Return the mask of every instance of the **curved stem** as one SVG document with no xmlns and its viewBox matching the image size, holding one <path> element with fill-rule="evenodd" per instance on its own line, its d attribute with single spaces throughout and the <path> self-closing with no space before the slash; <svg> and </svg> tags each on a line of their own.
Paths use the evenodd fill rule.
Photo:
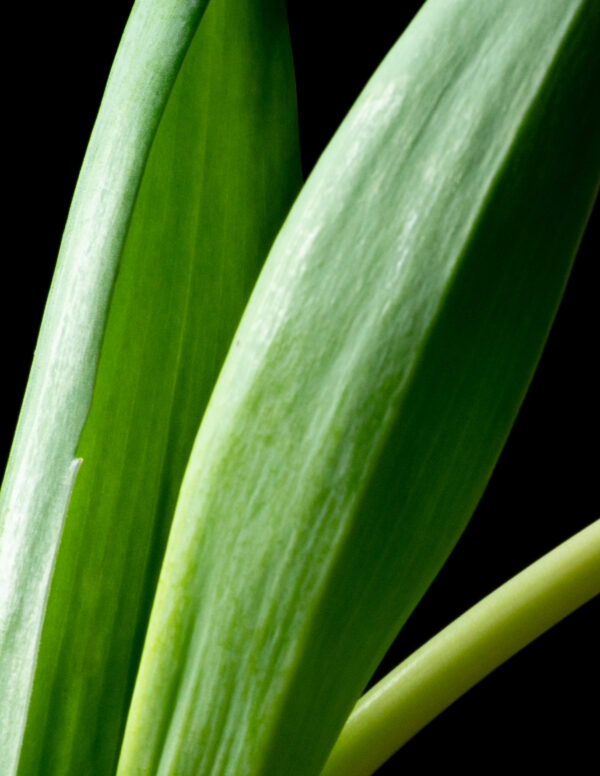
<svg viewBox="0 0 600 776">
<path fill-rule="evenodd" d="M 416 733 L 475 684 L 514 654 L 573 611 L 600 592 L 600 519 L 547 554 L 486 597 L 439 633 L 391 672 L 360 699 L 348 720 L 326 764 L 322 776 L 369 776 Z"/>
</svg>

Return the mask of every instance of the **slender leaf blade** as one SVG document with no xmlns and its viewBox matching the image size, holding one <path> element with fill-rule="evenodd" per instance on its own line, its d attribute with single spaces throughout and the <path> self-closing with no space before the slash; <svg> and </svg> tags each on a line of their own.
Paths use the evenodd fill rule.
<svg viewBox="0 0 600 776">
<path fill-rule="evenodd" d="M 0 673 L 3 690 L 0 708 L 0 760 L 11 773 L 19 748 L 47 591 L 76 465 L 75 448 L 88 411 L 108 301 L 117 264 L 139 182 L 154 133 L 174 77 L 206 1 L 148 0 L 135 5 L 113 67 L 81 173 L 65 232 L 23 406 L 0 497 Z"/>
<path fill-rule="evenodd" d="M 484 598 L 437 634 L 394 669 L 362 696 L 346 723 L 327 761 L 321 776 L 371 776 L 381 765 L 436 716 L 493 670 L 565 617 L 600 593 L 600 519 L 596 521 L 539 559 Z"/>
</svg>

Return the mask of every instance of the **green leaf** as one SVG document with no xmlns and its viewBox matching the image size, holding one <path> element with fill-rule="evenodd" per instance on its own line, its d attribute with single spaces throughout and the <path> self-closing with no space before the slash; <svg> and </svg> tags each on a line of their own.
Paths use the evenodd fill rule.
<svg viewBox="0 0 600 776">
<path fill-rule="evenodd" d="M 375 75 L 309 179 L 278 238 L 248 306 L 202 424 L 183 483 L 142 658 L 119 767 L 120 775 L 145 773 L 298 774 L 318 774 L 349 711 L 390 642 L 450 552 L 483 491 L 537 363 L 597 188 L 600 167 L 598 90 L 600 9 L 591 1 L 455 3 L 430 0 Z"/>
<path fill-rule="evenodd" d="M 135 8 L 117 58 L 74 201 L 20 428 L 20 446 L 14 450 L 5 496 L 20 506 L 7 512 L 3 551 L 15 551 L 7 535 L 22 525 L 15 571 L 7 589 L 8 627 L 3 633 L 2 684 L 10 689 L 2 698 L 3 761 L 11 774 L 19 754 L 22 725 L 27 720 L 18 767 L 20 773 L 105 774 L 114 770 L 152 597 L 178 489 L 193 438 L 229 343 L 266 253 L 300 183 L 295 90 L 284 3 L 279 0 L 214 0 L 193 41 L 173 88 L 146 164 L 147 153 L 168 91 L 203 4 L 145 2 Z M 68 509 L 49 592 L 48 584 L 68 493 L 67 474 L 73 471 L 82 462 Z M 32 689 L 29 683 L 44 615 Z M 37 498 L 24 505 L 31 491 Z"/>
<path fill-rule="evenodd" d="M 548 553 L 480 601 L 430 640 L 376 684 L 360 699 L 346 723 L 327 761 L 321 776 L 369 776 L 410 738 L 459 697 L 502 663 L 573 611 L 600 593 L 600 519 Z"/>
<path fill-rule="evenodd" d="M 30 379 L 0 497 L 0 566 L 3 572 L 0 590 L 0 673 L 3 689 L 0 711 L 0 760 L 11 773 L 19 748 L 48 586 L 77 464 L 75 450 L 89 407 L 110 290 L 143 167 L 168 92 L 203 6 L 204 2 L 181 3 L 176 0 L 149 0 L 134 9 L 111 74 L 110 82 L 89 146 L 64 235 L 57 270 L 47 304 Z"/>
</svg>

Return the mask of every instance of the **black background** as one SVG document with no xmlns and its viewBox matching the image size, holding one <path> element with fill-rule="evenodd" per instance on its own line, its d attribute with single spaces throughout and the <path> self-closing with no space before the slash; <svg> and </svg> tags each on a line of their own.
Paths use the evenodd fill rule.
<svg viewBox="0 0 600 776">
<path fill-rule="evenodd" d="M 396 642 L 389 656 L 389 668 L 500 583 L 598 516 L 598 384 L 593 368 L 597 359 L 597 288 L 594 271 L 600 226 L 600 212 L 596 206 L 544 354 L 526 400 L 485 495 L 457 549 Z M 131 4 L 107 0 L 101 4 L 64 3 L 11 9 L 4 33 L 13 38 L 5 64 L 4 92 L 8 138 L 5 144 L 4 187 L 9 200 L 4 227 L 8 249 L 3 262 L 2 303 L 3 378 L 4 398 L 0 432 L 3 462 L 9 448 L 69 202 L 111 62 Z M 450 765 L 465 773 L 486 773 L 489 767 L 536 771 L 566 757 L 570 773 L 592 773 L 585 761 L 597 762 L 599 685 L 597 624 L 600 607 L 597 598 L 499 669 L 418 735 L 380 773 L 393 774 Z M 303 160 L 307 173 L 367 79 L 421 4 L 375 0 L 356 9 L 338 0 L 288 1 L 296 66 Z"/>
</svg>

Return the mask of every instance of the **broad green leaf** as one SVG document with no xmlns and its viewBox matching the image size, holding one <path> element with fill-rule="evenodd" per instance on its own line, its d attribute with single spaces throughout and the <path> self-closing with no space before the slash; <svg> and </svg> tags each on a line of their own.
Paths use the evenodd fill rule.
<svg viewBox="0 0 600 776">
<path fill-rule="evenodd" d="M 23 499 L 30 488 L 64 506 L 66 475 L 81 461 L 66 517 L 48 596 L 28 709 L 24 708 L 38 638 L 19 654 L 24 669 L 13 686 L 21 707 L 5 728 L 9 764 L 19 755 L 19 726 L 28 714 L 17 772 L 89 775 L 113 773 L 156 580 L 182 474 L 202 413 L 240 316 L 264 258 L 300 183 L 294 79 L 284 3 L 279 0 L 214 0 L 192 42 L 161 119 L 139 188 L 132 171 L 119 190 L 110 164 L 86 173 L 98 154 L 107 154 L 112 136 L 102 124 L 135 125 L 144 96 L 157 77 L 168 83 L 155 62 L 138 62 L 129 52 L 132 33 L 127 33 L 115 67 L 123 63 L 128 114 L 108 89 L 104 113 L 89 151 L 55 283 L 61 290 L 49 309 L 33 378 L 43 382 L 46 401 L 60 404 L 61 411 L 44 408 L 41 419 L 25 408 L 26 432 L 47 439 L 17 477 L 15 498 Z M 18 515 L 25 529 L 21 565 L 8 593 L 8 602 L 24 625 L 8 634 L 17 646 L 27 626 L 39 631 L 51 561 L 40 571 L 34 532 L 52 516 L 49 504 L 36 502 Z M 151 18 L 163 35 L 156 45 L 157 63 L 173 59 L 175 43 L 162 29 L 185 23 L 189 38 L 192 21 L 181 15 L 191 4 L 141 3 L 130 21 L 138 47 L 148 47 L 148 35 L 136 20 Z M 146 162 L 137 144 L 149 143 L 154 126 L 145 121 L 128 147 L 122 134 L 114 140 L 114 167 L 134 156 L 139 177 Z M 45 552 L 52 556 L 61 531 L 57 519 L 40 541 Z M 34 612 L 20 610 L 32 601 L 18 597 L 28 576 L 35 578 Z M 75 325 L 81 331 L 67 343 L 47 344 L 48 339 Z M 89 284 L 87 292 L 62 277 L 66 273 Z M 68 415 L 69 435 L 61 425 Z"/>
<path fill-rule="evenodd" d="M 228 776 L 317 774 L 353 705 L 383 653 L 450 552 L 481 495 L 526 391 L 553 317 L 598 184 L 600 168 L 598 91 L 600 8 L 594 0 L 455 2 L 430 0 L 375 74 L 310 177 L 277 239 L 245 313 L 205 415 L 185 475 L 156 596 L 119 763 L 119 774 L 216 774 Z"/>
</svg>

